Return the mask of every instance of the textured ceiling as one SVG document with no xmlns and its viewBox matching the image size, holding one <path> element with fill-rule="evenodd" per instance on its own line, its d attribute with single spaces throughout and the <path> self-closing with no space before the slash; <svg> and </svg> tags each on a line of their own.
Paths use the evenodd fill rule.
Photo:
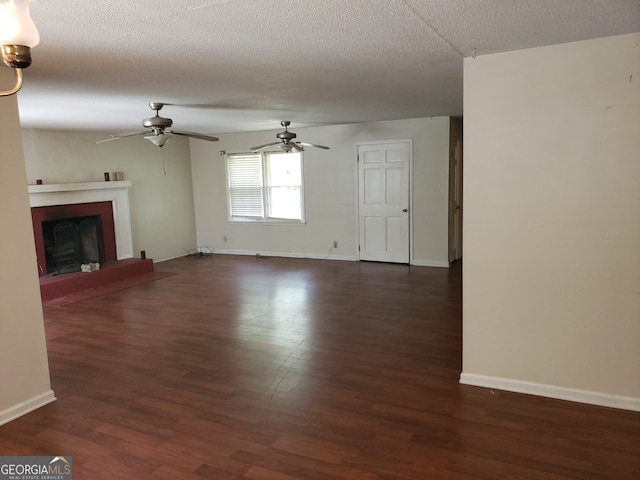
<svg viewBox="0 0 640 480">
<path fill-rule="evenodd" d="M 466 57 L 640 31 L 640 0 L 191 0 L 169 1 L 110 0 L 105 3 L 83 0 L 36 0 L 30 9 L 41 36 L 41 44 L 32 51 L 34 64 L 25 71 L 25 85 L 18 96 L 23 127 L 119 132 L 141 129 L 141 119 L 152 115 L 148 102 L 167 102 L 161 114 L 173 118 L 175 128 L 210 134 L 280 128 L 279 120 L 291 120 L 294 125 L 322 125 L 462 114 L 462 59 Z"/>
</svg>

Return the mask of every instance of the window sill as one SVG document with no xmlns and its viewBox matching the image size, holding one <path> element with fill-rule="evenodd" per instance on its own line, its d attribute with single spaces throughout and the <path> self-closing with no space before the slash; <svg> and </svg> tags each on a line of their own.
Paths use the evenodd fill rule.
<svg viewBox="0 0 640 480">
<path fill-rule="evenodd" d="M 284 220 L 264 221 L 260 220 L 240 219 L 228 219 L 228 224 L 237 225 L 249 225 L 272 226 L 305 226 L 307 221 L 288 221 Z"/>
</svg>

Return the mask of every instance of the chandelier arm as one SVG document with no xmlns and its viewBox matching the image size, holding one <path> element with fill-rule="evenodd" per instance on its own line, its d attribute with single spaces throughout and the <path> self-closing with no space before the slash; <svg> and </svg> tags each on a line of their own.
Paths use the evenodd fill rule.
<svg viewBox="0 0 640 480">
<path fill-rule="evenodd" d="M 9 96 L 14 94 L 20 90 L 23 84 L 23 78 L 22 69 L 20 68 L 15 68 L 16 81 L 16 85 L 12 88 L 4 91 L 0 91 L 0 96 Z"/>
</svg>

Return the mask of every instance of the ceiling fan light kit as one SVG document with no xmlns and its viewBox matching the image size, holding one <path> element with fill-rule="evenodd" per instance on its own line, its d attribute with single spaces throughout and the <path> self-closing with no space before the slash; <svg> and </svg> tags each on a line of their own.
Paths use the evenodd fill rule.
<svg viewBox="0 0 640 480">
<path fill-rule="evenodd" d="M 298 136 L 293 132 L 288 131 L 288 127 L 291 122 L 289 121 L 282 121 L 281 124 L 286 130 L 275 135 L 279 140 L 279 141 L 253 147 L 249 150 L 256 152 L 266 149 L 270 147 L 277 146 L 283 151 L 287 153 L 295 149 L 296 151 L 300 152 L 304 151 L 304 146 L 309 146 L 324 149 L 329 149 L 329 147 L 305 142 L 293 141 Z"/>
<path fill-rule="evenodd" d="M 144 139 L 148 140 L 156 146 L 160 148 L 164 146 L 172 137 L 172 134 L 160 133 L 156 135 L 153 135 L 145 136 Z"/>
<path fill-rule="evenodd" d="M 38 45 L 40 37 L 37 29 L 30 16 L 29 7 L 31 2 L 27 0 L 19 1 L 10 0 L 5 2 L 0 2 L 0 42 L 3 62 L 9 67 L 15 69 L 16 82 L 14 87 L 0 92 L 0 96 L 12 95 L 19 91 L 23 84 L 23 78 L 22 69 L 26 68 L 32 63 L 30 49 Z"/>
</svg>

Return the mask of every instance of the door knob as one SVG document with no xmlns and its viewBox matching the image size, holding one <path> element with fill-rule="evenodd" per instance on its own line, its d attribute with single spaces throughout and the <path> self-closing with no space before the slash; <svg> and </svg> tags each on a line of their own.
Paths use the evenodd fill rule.
<svg viewBox="0 0 640 480">
<path fill-rule="evenodd" d="M 401 211 L 405 213 L 409 211 L 407 210 L 409 209 L 405 208 Z"/>
</svg>

